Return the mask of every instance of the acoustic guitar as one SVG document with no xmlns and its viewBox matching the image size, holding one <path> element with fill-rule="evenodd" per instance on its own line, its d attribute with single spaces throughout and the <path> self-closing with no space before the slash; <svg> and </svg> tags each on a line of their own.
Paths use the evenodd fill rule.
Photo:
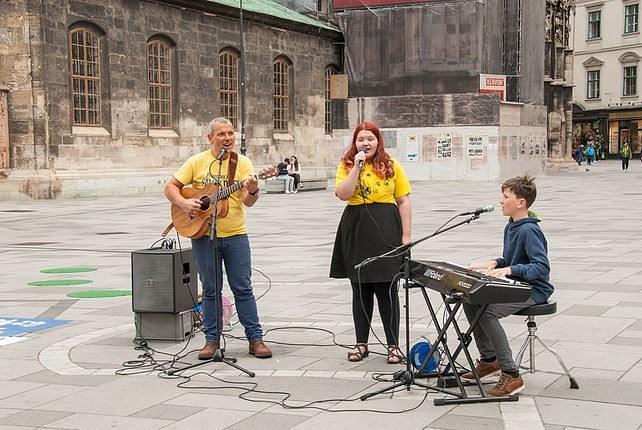
<svg viewBox="0 0 642 430">
<path fill-rule="evenodd" d="M 177 232 L 182 236 L 197 239 L 205 235 L 210 226 L 210 220 L 213 208 L 213 202 L 216 202 L 216 218 L 222 218 L 228 215 L 229 207 L 229 198 L 231 194 L 242 189 L 244 185 L 245 180 L 241 181 L 236 181 L 231 185 L 221 188 L 215 183 L 208 184 L 202 188 L 198 189 L 190 187 L 183 187 L 180 194 L 187 199 L 197 199 L 201 200 L 201 210 L 192 216 L 188 215 L 178 206 L 174 204 L 171 205 L 171 214 L 172 222 Z M 267 179 L 278 175 L 278 168 L 274 166 L 264 169 L 253 177 L 259 179 Z"/>
</svg>

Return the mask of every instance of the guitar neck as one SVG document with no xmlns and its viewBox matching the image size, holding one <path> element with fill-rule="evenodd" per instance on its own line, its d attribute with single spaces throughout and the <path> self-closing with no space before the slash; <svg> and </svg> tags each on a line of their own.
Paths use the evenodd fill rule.
<svg viewBox="0 0 642 430">
<path fill-rule="evenodd" d="M 242 189 L 244 185 L 244 181 L 237 181 L 232 185 L 221 189 L 216 193 L 208 197 L 212 200 L 216 201 L 228 198 L 233 193 Z M 253 175 L 253 177 L 257 178 L 257 175 Z"/>
</svg>

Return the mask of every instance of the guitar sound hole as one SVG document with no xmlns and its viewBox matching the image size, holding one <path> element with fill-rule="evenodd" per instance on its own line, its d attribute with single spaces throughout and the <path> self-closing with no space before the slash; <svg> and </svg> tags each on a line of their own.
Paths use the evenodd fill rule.
<svg viewBox="0 0 642 430">
<path fill-rule="evenodd" d="M 202 201 L 200 209 L 203 210 L 207 210 L 210 206 L 211 202 L 209 197 L 207 196 L 203 196 L 200 200 Z"/>
</svg>

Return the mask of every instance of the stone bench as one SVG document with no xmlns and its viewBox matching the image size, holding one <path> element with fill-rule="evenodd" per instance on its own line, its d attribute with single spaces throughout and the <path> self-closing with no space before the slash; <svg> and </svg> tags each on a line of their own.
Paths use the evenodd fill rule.
<svg viewBox="0 0 642 430">
<path fill-rule="evenodd" d="M 322 190 L 327 190 L 327 179 L 323 178 L 307 178 L 301 180 L 299 187 L 299 192 L 307 191 Z M 265 192 L 269 194 L 274 193 L 285 193 L 285 185 L 286 181 L 277 179 L 271 179 L 266 181 L 265 182 Z"/>
</svg>

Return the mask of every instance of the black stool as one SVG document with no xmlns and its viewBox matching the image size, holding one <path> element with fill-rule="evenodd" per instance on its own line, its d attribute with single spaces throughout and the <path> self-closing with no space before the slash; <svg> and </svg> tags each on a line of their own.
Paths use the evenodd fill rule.
<svg viewBox="0 0 642 430">
<path fill-rule="evenodd" d="M 544 348 L 554 355 L 564 371 L 564 373 L 552 372 L 550 373 L 564 374 L 568 377 L 570 384 L 570 388 L 578 390 L 579 386 L 557 352 L 550 347 L 536 334 L 537 330 L 537 325 L 535 321 L 535 316 L 540 315 L 547 315 L 556 313 L 556 302 L 551 301 L 541 304 L 537 304 L 523 309 L 514 315 L 518 315 L 527 316 L 527 320 L 528 334 L 519 351 L 515 360 L 517 368 L 521 368 L 527 370 L 531 373 L 535 373 L 535 340 L 539 341 Z M 529 356 L 530 358 L 529 367 L 525 367 L 521 366 L 522 359 L 527 347 L 529 348 Z"/>
</svg>

